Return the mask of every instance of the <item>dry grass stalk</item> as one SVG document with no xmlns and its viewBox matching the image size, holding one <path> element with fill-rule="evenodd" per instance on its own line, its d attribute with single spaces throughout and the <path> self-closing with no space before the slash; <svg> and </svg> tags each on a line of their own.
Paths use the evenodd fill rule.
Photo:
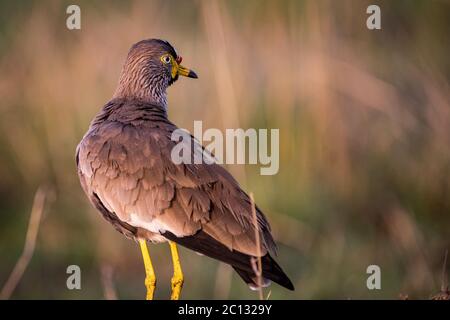
<svg viewBox="0 0 450 320">
<path fill-rule="evenodd" d="M 447 269 L 446 271 L 447 266 L 448 250 L 446 250 L 445 255 L 442 272 L 442 278 L 441 287 L 441 291 L 444 292 L 448 293 L 449 289 L 448 284 L 448 280 Z"/>
<path fill-rule="evenodd" d="M 447 263 L 448 254 L 448 250 L 446 250 L 443 264 L 441 286 L 441 292 L 431 297 L 432 300 L 450 300 L 450 294 L 448 284 Z"/>
<path fill-rule="evenodd" d="M 103 265 L 101 268 L 101 275 L 103 288 L 104 296 L 106 300 L 116 300 L 118 299 L 117 295 L 113 281 L 113 268 L 109 265 Z"/>
<path fill-rule="evenodd" d="M 257 278 L 258 291 L 260 300 L 264 300 L 263 294 L 262 283 L 262 274 L 261 251 L 260 240 L 259 225 L 257 219 L 254 198 L 253 193 L 250 193 L 251 205 L 252 209 L 253 223 L 255 227 L 255 233 L 256 245 L 257 255 L 256 264 L 254 259 L 252 259 L 252 266 L 254 271 Z"/>
<path fill-rule="evenodd" d="M 0 292 L 0 299 L 5 300 L 9 299 L 23 275 L 33 255 L 42 215 L 44 209 L 45 201 L 47 194 L 46 188 L 40 186 L 35 195 L 31 212 L 23 251 L 7 281 Z"/>
</svg>

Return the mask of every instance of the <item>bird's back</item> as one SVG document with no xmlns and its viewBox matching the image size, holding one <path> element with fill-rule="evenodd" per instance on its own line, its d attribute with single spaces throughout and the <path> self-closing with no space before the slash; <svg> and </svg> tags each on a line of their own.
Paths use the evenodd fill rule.
<svg viewBox="0 0 450 320">
<path fill-rule="evenodd" d="M 78 171 L 83 188 L 91 199 L 94 194 L 109 212 L 114 213 L 120 221 L 136 228 L 136 233 L 144 234 L 146 230 L 158 235 L 162 231 L 168 231 L 180 237 L 193 235 L 201 229 L 209 235 L 230 249 L 253 255 L 257 254 L 254 225 L 252 220 L 250 199 L 228 172 L 216 164 L 175 164 L 171 158 L 171 151 L 177 142 L 171 140 L 172 132 L 178 128 L 168 120 L 164 109 L 158 106 L 140 102 L 119 99 L 109 102 L 93 121 L 89 130 L 80 143 L 77 150 Z M 265 216 L 257 209 L 262 244 L 261 249 L 262 255 L 276 248 Z"/>
</svg>

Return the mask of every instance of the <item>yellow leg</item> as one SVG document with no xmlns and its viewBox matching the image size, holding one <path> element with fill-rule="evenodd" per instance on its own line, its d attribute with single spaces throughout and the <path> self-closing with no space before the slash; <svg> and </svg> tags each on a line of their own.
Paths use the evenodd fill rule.
<svg viewBox="0 0 450 320">
<path fill-rule="evenodd" d="M 146 296 L 146 300 L 153 300 L 154 291 L 156 286 L 156 277 L 150 257 L 146 242 L 146 240 L 139 240 L 140 248 L 142 253 L 145 269 L 146 276 L 145 280 L 145 284 L 147 291 Z"/>
<path fill-rule="evenodd" d="M 179 299 L 181 292 L 182 287 L 184 282 L 184 278 L 181 267 L 178 251 L 176 243 L 169 241 L 173 263 L 174 272 L 171 281 L 172 291 L 171 296 L 171 300 L 179 300 Z"/>
</svg>

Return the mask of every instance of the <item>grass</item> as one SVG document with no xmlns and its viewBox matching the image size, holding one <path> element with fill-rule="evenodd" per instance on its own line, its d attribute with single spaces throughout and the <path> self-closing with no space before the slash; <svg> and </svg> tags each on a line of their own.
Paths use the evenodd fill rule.
<svg viewBox="0 0 450 320">
<path fill-rule="evenodd" d="M 168 39 L 184 57 L 184 63 L 199 74 L 198 81 L 181 80 L 169 89 L 169 117 L 181 127 L 192 129 L 194 120 L 203 120 L 204 128 L 280 128 L 280 172 L 274 176 L 260 176 L 258 166 L 230 166 L 230 170 L 247 190 L 253 191 L 260 207 L 268 216 L 280 245 L 279 261 L 298 289 L 292 293 L 275 286 L 271 286 L 271 299 L 316 298 L 397 298 L 401 292 L 411 298 L 428 298 L 431 292 L 439 292 L 443 253 L 450 247 L 448 234 L 450 202 L 448 178 L 450 172 L 449 45 L 448 41 L 449 5 L 439 1 L 382 1 L 382 31 L 370 32 L 365 27 L 367 1 L 264 1 L 201 1 L 193 2 L 135 1 L 125 5 L 120 2 L 82 2 L 82 31 L 70 31 L 65 28 L 65 7 L 70 3 L 47 1 L 37 3 L 3 4 L 0 37 L 0 70 L 4 76 L 0 80 L 0 211 L 0 284 L 6 280 L 21 250 L 30 204 L 37 186 L 47 182 L 55 187 L 56 199 L 43 219 L 34 257 L 12 298 L 103 298 L 100 266 L 109 265 L 114 268 L 114 283 L 118 298 L 143 298 L 145 290 L 142 284 L 144 272 L 137 246 L 112 230 L 87 203 L 77 180 L 74 157 L 75 148 L 92 118 L 113 93 L 124 58 L 131 44 L 143 38 L 156 37 Z M 254 297 L 239 279 L 209 259 L 180 250 L 186 279 L 183 296 L 202 299 L 214 297 L 245 298 Z M 165 246 L 155 246 L 152 250 L 159 283 L 170 283 L 171 265 Z M 83 271 L 83 290 L 75 292 L 65 289 L 66 266 L 78 263 Z M 366 290 L 366 267 L 371 264 L 381 265 L 383 290 L 375 292 Z M 166 292 L 156 292 L 156 299 L 167 296 Z"/>
</svg>

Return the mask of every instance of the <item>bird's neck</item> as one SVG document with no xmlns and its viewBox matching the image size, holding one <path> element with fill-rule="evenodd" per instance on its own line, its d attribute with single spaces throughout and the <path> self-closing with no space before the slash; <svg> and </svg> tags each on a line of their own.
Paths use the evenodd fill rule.
<svg viewBox="0 0 450 320">
<path fill-rule="evenodd" d="M 114 94 L 113 98 L 120 99 L 136 99 L 151 104 L 160 106 L 167 110 L 167 95 L 166 91 L 167 87 L 162 80 L 161 77 L 156 76 L 147 68 L 143 68 L 137 65 L 125 65 L 122 71 L 117 88 Z"/>
<path fill-rule="evenodd" d="M 110 121 L 115 122 L 119 122 L 123 124 L 129 124 L 142 123 L 143 121 L 156 122 L 167 121 L 167 113 L 165 108 L 159 105 L 140 100 L 141 99 L 119 98 L 115 98 L 108 102 L 97 115 L 91 123 L 91 127 L 96 127 Z"/>
</svg>

